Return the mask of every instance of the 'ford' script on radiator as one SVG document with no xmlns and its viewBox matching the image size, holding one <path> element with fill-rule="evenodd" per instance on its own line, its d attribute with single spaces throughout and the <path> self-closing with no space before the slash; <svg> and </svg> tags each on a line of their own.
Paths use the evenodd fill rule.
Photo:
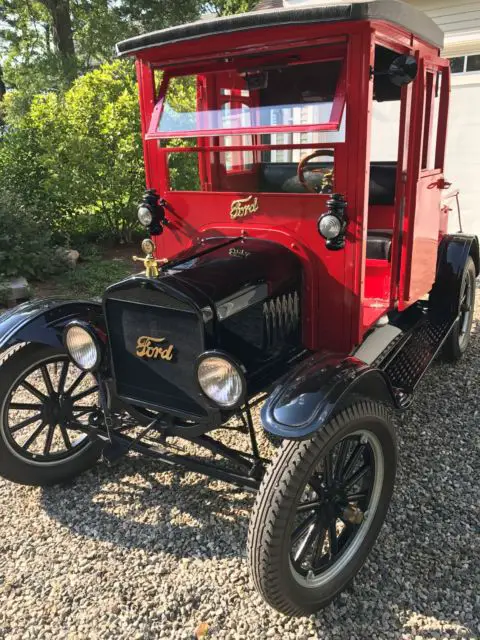
<svg viewBox="0 0 480 640">
<path fill-rule="evenodd" d="M 173 355 L 174 345 L 172 344 L 165 346 L 166 338 L 154 338 L 146 336 L 142 336 L 138 338 L 136 348 L 136 355 L 141 358 L 154 359 L 160 359 L 170 361 L 173 359 Z"/>
<path fill-rule="evenodd" d="M 251 195 L 246 198 L 237 200 L 234 200 L 231 204 L 230 217 L 233 219 L 244 217 L 250 214 L 258 212 L 259 210 L 258 198 Z"/>
</svg>

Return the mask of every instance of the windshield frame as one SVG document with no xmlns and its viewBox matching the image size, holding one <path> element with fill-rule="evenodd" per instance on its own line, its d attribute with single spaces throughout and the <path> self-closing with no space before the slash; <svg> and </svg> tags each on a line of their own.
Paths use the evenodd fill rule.
<svg viewBox="0 0 480 640">
<path fill-rule="evenodd" d="M 340 60 L 342 64 L 328 121 L 314 124 L 280 125 L 263 125 L 214 129 L 192 129 L 163 132 L 158 129 L 164 111 L 168 89 L 172 79 L 188 74 L 176 71 L 175 73 L 165 70 L 158 93 L 158 99 L 155 105 L 145 137 L 146 140 L 164 140 L 180 138 L 194 138 L 254 134 L 286 133 L 303 132 L 332 132 L 339 131 L 341 127 L 346 105 L 346 86 L 347 58 L 345 49 L 341 54 L 322 56 L 317 56 L 313 59 L 299 61 L 295 64 L 306 64 L 326 62 Z M 199 70 L 196 75 L 204 75 Z M 210 73 L 209 69 L 203 73 Z"/>
</svg>

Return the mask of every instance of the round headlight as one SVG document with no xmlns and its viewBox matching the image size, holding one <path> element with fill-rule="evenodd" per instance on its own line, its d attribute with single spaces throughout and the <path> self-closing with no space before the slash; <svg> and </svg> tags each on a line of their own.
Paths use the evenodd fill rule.
<svg viewBox="0 0 480 640">
<path fill-rule="evenodd" d="M 327 214 L 321 217 L 318 223 L 318 228 L 320 233 L 324 238 L 328 240 L 336 238 L 340 234 L 342 230 L 342 223 L 339 218 L 333 215 Z"/>
<path fill-rule="evenodd" d="M 67 325 L 64 331 L 64 343 L 69 355 L 77 366 L 82 370 L 91 371 L 95 369 L 99 366 L 101 358 L 101 348 L 92 330 L 76 323 L 72 323 Z"/>
<path fill-rule="evenodd" d="M 205 395 L 221 407 L 226 408 L 232 408 L 238 405 L 243 400 L 245 393 L 245 380 L 242 372 L 239 366 L 235 364 L 225 357 L 218 355 L 205 355 L 198 365 L 198 380 L 201 388 Z"/>
<path fill-rule="evenodd" d="M 138 209 L 137 214 L 139 222 L 144 226 L 147 227 L 151 225 L 153 220 L 153 215 L 151 211 L 148 207 L 141 205 Z"/>
</svg>

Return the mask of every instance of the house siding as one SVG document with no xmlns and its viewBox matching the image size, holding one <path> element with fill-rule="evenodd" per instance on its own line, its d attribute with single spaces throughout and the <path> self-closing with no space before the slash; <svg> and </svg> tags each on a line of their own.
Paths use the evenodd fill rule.
<svg viewBox="0 0 480 640">
<path fill-rule="evenodd" d="M 480 2 L 454 2 L 446 0 L 410 0 L 410 3 L 426 13 L 440 26 L 447 36 L 455 33 L 464 32 L 480 32 Z"/>
<path fill-rule="evenodd" d="M 447 146 L 446 177 L 460 190 L 460 198 L 464 231 L 480 235 L 480 220 L 478 216 L 478 203 L 480 199 L 480 183 L 478 178 L 480 174 L 480 72 L 469 74 L 456 74 L 452 76 L 452 89 Z M 414 5 L 435 20 L 445 33 L 446 37 L 443 55 L 449 57 L 480 53 L 480 0 L 409 0 L 410 4 Z M 456 213 L 452 212 L 450 219 L 450 231 L 458 230 Z"/>
<path fill-rule="evenodd" d="M 445 3 L 437 8 L 427 8 L 426 12 L 443 30 L 447 35 L 461 31 L 480 31 L 480 7 L 478 2 L 476 3 L 467 3 L 454 6 L 449 6 Z"/>
</svg>

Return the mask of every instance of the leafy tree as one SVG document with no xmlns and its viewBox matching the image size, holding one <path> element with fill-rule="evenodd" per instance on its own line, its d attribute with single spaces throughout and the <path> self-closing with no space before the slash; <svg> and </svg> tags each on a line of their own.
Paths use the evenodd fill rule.
<svg viewBox="0 0 480 640">
<path fill-rule="evenodd" d="M 105 65 L 77 79 L 65 94 L 51 92 L 35 95 L 25 114 L 22 93 L 13 91 L 7 94 L 4 105 L 6 128 L 0 143 L 0 190 L 14 184 L 21 197 L 61 236 L 95 233 L 128 241 L 137 224 L 136 205 L 144 187 L 143 158 L 138 109 L 137 89 L 131 61 L 118 61 Z M 197 188 L 198 184 L 198 164 L 196 154 L 170 154 L 170 176 L 175 189 Z M 169 96 L 173 109 L 178 112 L 194 110 L 196 101 L 196 86 L 191 77 L 174 79 Z M 191 144 L 191 140 L 172 140 L 172 146 Z"/>
<path fill-rule="evenodd" d="M 251 11 L 258 4 L 258 0 L 214 0 L 209 3 L 211 10 L 219 16 L 223 16 Z"/>
<path fill-rule="evenodd" d="M 162 29 L 170 26 L 189 22 L 199 17 L 204 10 L 203 0 L 120 0 L 112 11 L 118 18 L 122 26 L 122 37 L 127 37 L 147 31 Z M 117 41 L 122 38 L 117 37 Z"/>
<path fill-rule="evenodd" d="M 56 238 L 88 233 L 103 234 L 128 240 L 136 223 L 135 204 L 144 186 L 142 150 L 138 119 L 137 92 L 131 62 L 101 63 L 112 58 L 114 42 L 138 33 L 192 20 L 207 10 L 222 15 L 249 10 L 254 4 L 249 0 L 214 0 L 206 4 L 203 0 L 28 0 L 1 0 L 0 5 L 0 53 L 5 84 L 16 89 L 7 93 L 1 105 L 0 120 L 4 130 L 0 138 L 0 190 L 4 192 L 14 187 L 19 200 L 41 224 L 48 224 Z M 170 161 L 171 177 L 177 188 L 193 188 L 199 177 L 195 154 L 172 154 Z M 195 86 L 179 79 L 174 82 L 174 99 L 179 110 L 195 108 Z M 179 140 L 170 144 L 185 144 Z"/>
<path fill-rule="evenodd" d="M 0 51 L 2 55 L 6 85 L 17 87 L 29 95 L 45 89 L 60 88 L 72 79 L 76 65 L 75 57 L 70 45 L 60 53 L 65 36 L 60 41 L 54 34 L 54 25 L 53 18 L 44 4 L 36 0 L 27 1 L 15 0 L 4 0 L 0 5 Z"/>
<path fill-rule="evenodd" d="M 76 75 L 76 55 L 73 34 L 72 18 L 69 0 L 39 0 L 48 12 L 49 22 L 51 26 L 55 50 L 58 54 L 60 58 L 63 72 L 66 79 L 71 81 Z"/>
<path fill-rule="evenodd" d="M 135 205 L 144 187 L 144 174 L 136 86 L 132 65 L 126 60 L 104 65 L 77 79 L 64 95 L 53 92 L 35 95 L 25 115 L 15 109 L 15 91 L 8 94 L 5 105 L 7 126 L 0 148 L 0 187 L 15 184 L 25 201 L 35 207 L 57 232 L 65 234 L 104 230 L 111 237 L 128 240 L 136 224 Z"/>
<path fill-rule="evenodd" d="M 131 63 L 118 61 L 104 66 L 78 79 L 66 94 L 62 108 L 66 122 L 67 133 L 63 147 L 68 158 L 69 173 L 62 171 L 63 179 L 69 183 L 70 190 L 74 192 L 78 210 L 89 210 L 101 216 L 107 228 L 121 239 L 129 240 L 132 230 L 137 223 L 135 205 L 144 187 L 143 155 L 138 112 L 138 100 L 136 84 Z"/>
<path fill-rule="evenodd" d="M 3 0 L 0 4 L 0 55 L 3 51 L 6 83 L 31 95 L 42 90 L 61 89 L 70 84 L 79 75 L 115 57 L 115 42 L 143 32 L 163 28 L 198 18 L 204 9 L 203 0 L 107 0 Z"/>
</svg>

